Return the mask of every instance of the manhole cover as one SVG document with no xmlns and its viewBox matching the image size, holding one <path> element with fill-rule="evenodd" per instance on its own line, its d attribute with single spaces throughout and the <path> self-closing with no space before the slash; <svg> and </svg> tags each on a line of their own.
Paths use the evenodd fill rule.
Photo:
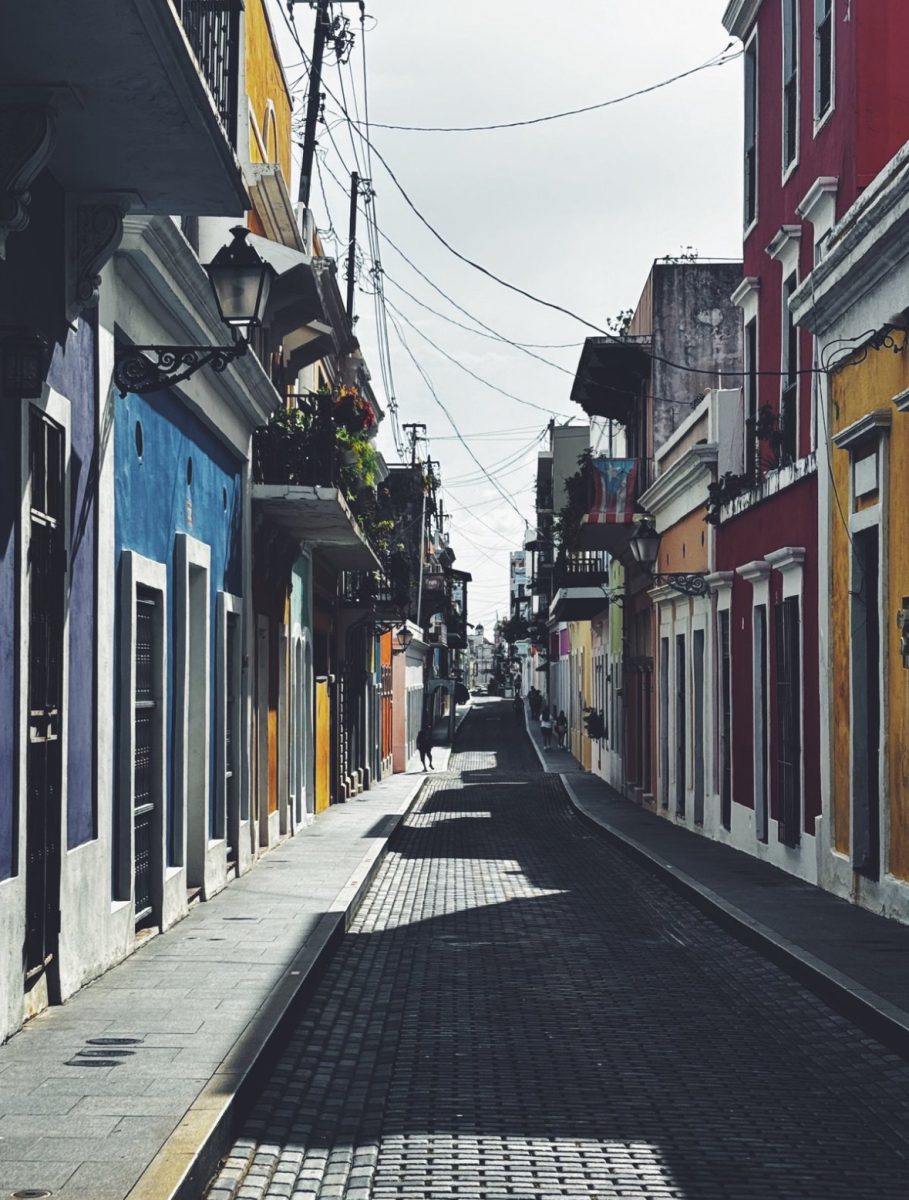
<svg viewBox="0 0 909 1200">
<path fill-rule="evenodd" d="M 14 1198 L 14 1200 L 41 1200 L 52 1195 L 51 1191 L 43 1189 L 37 1189 L 28 1188 L 16 1190 L 10 1193 L 10 1197 Z"/>
<path fill-rule="evenodd" d="M 86 1040 L 88 1045 L 97 1046 L 123 1046 L 139 1044 L 140 1039 L 129 1037 L 99 1037 Z"/>
</svg>

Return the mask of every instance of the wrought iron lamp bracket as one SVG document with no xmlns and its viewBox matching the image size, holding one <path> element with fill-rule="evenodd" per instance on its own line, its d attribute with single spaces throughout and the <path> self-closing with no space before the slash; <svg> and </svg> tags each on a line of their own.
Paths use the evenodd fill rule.
<svg viewBox="0 0 909 1200">
<path fill-rule="evenodd" d="M 669 586 L 685 595 L 696 597 L 706 595 L 710 589 L 705 575 L 697 573 L 651 573 L 651 579 L 655 585 Z"/>
<path fill-rule="evenodd" d="M 142 345 L 117 348 L 115 356 L 114 381 L 122 398 L 129 393 L 144 394 L 160 390 L 185 381 L 202 368 L 208 366 L 217 373 L 223 373 L 229 365 L 247 353 L 248 342 L 240 337 L 232 346 L 222 347 L 164 346 Z"/>
</svg>

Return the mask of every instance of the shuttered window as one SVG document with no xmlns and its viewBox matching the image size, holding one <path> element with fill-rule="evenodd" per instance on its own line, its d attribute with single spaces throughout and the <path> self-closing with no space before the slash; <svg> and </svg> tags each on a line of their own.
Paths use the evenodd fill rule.
<svg viewBox="0 0 909 1200">
<path fill-rule="evenodd" d="M 834 66 L 833 55 L 833 0 L 815 0 L 815 121 L 821 121 L 831 108 L 833 103 Z"/>
<path fill-rule="evenodd" d="M 797 158 L 798 146 L 799 85 L 798 22 L 798 0 L 782 0 L 783 36 L 783 169 L 785 173 Z"/>
</svg>

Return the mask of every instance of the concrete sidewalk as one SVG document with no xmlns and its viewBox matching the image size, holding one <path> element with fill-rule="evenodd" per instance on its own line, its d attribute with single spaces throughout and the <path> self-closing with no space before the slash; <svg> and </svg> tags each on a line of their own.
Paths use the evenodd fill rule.
<svg viewBox="0 0 909 1200">
<path fill-rule="evenodd" d="M 598 777 L 583 769 L 568 751 L 543 750 L 539 726 L 528 717 L 528 732 L 545 771 L 559 774 L 573 805 L 583 818 L 663 878 L 713 918 L 773 960 L 836 1008 L 900 1053 L 909 1055 L 909 927 L 864 910 L 770 865 L 667 820 L 625 798 Z"/>
<path fill-rule="evenodd" d="M 0 1196 L 26 1189 L 66 1200 L 156 1200 L 199 1195 L 227 1145 L 232 1121 L 257 1068 L 281 1042 L 285 1023 L 310 992 L 356 911 L 385 852 L 389 837 L 415 801 L 426 777 L 410 772 L 392 777 L 351 802 L 334 807 L 294 837 L 276 846 L 249 872 L 164 935 L 159 936 L 68 1000 L 32 1021 L 0 1049 Z"/>
</svg>

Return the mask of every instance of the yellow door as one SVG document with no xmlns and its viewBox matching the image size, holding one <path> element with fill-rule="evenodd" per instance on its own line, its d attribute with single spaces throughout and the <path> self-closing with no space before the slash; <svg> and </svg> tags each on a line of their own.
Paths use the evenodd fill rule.
<svg viewBox="0 0 909 1200">
<path fill-rule="evenodd" d="M 329 807 L 330 795 L 330 710 L 329 685 L 327 680 L 317 680 L 315 686 L 315 813 L 323 812 Z"/>
</svg>

